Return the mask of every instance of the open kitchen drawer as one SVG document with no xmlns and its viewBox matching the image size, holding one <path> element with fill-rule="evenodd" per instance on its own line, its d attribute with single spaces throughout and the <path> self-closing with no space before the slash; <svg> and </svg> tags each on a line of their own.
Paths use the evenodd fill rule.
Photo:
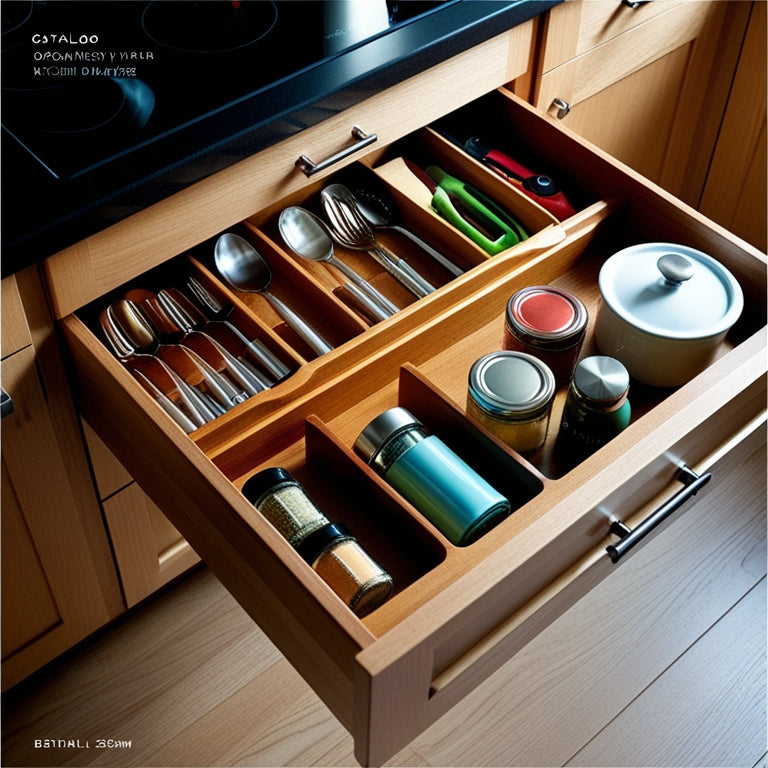
<svg viewBox="0 0 768 768">
<path fill-rule="evenodd" d="M 322 264 L 298 262 L 275 232 L 276 215 L 288 204 L 312 205 L 325 181 L 308 185 L 251 214 L 238 228 L 274 265 L 275 280 L 337 347 L 319 358 L 312 355 L 271 315 L 260 297 L 233 292 L 217 277 L 208 240 L 68 314 L 61 320 L 80 383 L 83 415 L 151 497 L 352 734 L 360 762 L 380 764 L 441 715 L 616 567 L 605 548 L 618 541 L 614 519 L 632 528 L 664 500 L 682 488 L 677 476 L 683 464 L 700 475 L 762 422 L 765 402 L 765 258 L 595 149 L 588 147 L 502 89 L 466 108 L 481 123 L 560 174 L 581 193 L 578 213 L 560 222 L 429 128 L 365 157 L 365 163 L 387 186 L 405 224 L 459 261 L 467 271 L 456 279 L 433 271 L 438 290 L 424 298 L 410 301 L 374 267 L 365 275 L 405 306 L 394 316 L 376 325 L 366 321 L 343 299 L 336 276 Z M 745 292 L 746 309 L 724 343 L 717 361 L 689 383 L 672 391 L 631 385 L 633 420 L 628 430 L 574 469 L 561 468 L 555 439 L 564 392 L 558 393 L 545 449 L 527 460 L 497 441 L 463 413 L 468 370 L 480 355 L 500 348 L 506 299 L 525 285 L 554 284 L 575 292 L 587 305 L 591 320 L 582 355 L 593 353 L 592 324 L 600 303 L 596 280 L 602 261 L 625 245 L 649 241 L 679 242 L 712 254 L 733 272 Z M 233 316 L 249 334 L 261 337 L 292 371 L 292 375 L 188 435 L 182 432 L 102 343 L 97 320 L 100 309 L 127 290 L 186 281 L 191 274 L 234 307 Z M 469 546 L 455 546 L 371 470 L 351 449 L 358 434 L 373 417 L 397 404 L 405 406 L 511 500 L 513 513 Z M 276 465 L 291 471 L 330 518 L 345 524 L 395 581 L 393 597 L 370 614 L 358 619 L 239 491 L 255 471 Z M 411 154 L 413 160 L 439 160 L 515 210 L 533 233 L 530 239 L 491 258 L 433 214 L 396 161 Z M 426 269 L 414 248 L 403 246 L 405 254 Z M 674 514 L 678 516 L 697 505 L 690 501 Z"/>
</svg>

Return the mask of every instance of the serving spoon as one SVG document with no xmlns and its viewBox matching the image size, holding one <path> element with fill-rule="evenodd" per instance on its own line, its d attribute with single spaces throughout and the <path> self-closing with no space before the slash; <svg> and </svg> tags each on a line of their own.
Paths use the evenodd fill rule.
<svg viewBox="0 0 768 768">
<path fill-rule="evenodd" d="M 332 226 L 331 231 L 341 245 L 358 250 L 366 251 L 386 270 L 417 297 L 421 298 L 436 290 L 431 284 L 402 259 L 389 252 L 378 243 L 371 225 L 359 210 L 356 199 L 348 189 L 341 184 L 333 183 L 321 190 L 321 201 L 325 212 Z"/>
<path fill-rule="evenodd" d="M 371 302 L 366 302 L 366 307 L 379 320 L 387 319 L 400 309 L 351 267 L 335 256 L 332 238 L 324 222 L 308 210 L 295 206 L 290 206 L 282 211 L 279 217 L 278 228 L 285 242 L 296 254 L 305 259 L 314 261 L 327 262 L 332 265 L 370 298 Z"/>
<path fill-rule="evenodd" d="M 459 267 L 417 235 L 410 230 L 394 222 L 394 213 L 393 208 L 381 194 L 369 189 L 362 187 L 354 189 L 353 193 L 361 213 L 376 230 L 387 229 L 394 231 L 408 238 L 452 274 L 457 277 L 463 275 L 465 270 Z"/>
<path fill-rule="evenodd" d="M 271 272 L 266 261 L 250 243 L 235 233 L 225 233 L 219 237 L 216 243 L 214 255 L 217 268 L 224 280 L 234 289 L 249 293 L 258 293 L 264 296 L 283 319 L 319 356 L 333 350 L 333 346 L 328 342 L 293 310 L 268 290 L 271 280 Z"/>
</svg>

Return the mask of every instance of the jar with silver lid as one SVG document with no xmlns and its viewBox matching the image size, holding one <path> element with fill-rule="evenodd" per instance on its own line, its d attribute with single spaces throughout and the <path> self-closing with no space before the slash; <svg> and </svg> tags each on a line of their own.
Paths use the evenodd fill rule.
<svg viewBox="0 0 768 768">
<path fill-rule="evenodd" d="M 563 460 L 572 465 L 586 458 L 608 442 L 628 426 L 631 418 L 631 408 L 628 396 L 630 378 L 627 370 L 622 363 L 611 357 L 598 355 L 585 358 L 576 367 L 564 407 L 558 439 L 558 452 Z"/>
<path fill-rule="evenodd" d="M 357 615 L 361 617 L 373 611 L 387 600 L 393 591 L 393 579 L 360 545 L 347 527 L 340 523 L 332 523 L 316 505 L 303 488 L 287 470 L 280 466 L 259 471 L 245 482 L 242 492 L 303 558 L 349 607 Z"/>
<path fill-rule="evenodd" d="M 541 285 L 523 288 L 512 296 L 507 303 L 503 345 L 504 349 L 531 354 L 546 363 L 554 375 L 557 388 L 567 384 L 573 372 L 584 339 L 588 318 L 587 309 L 579 298 L 567 291 L 549 286 Z"/>
<path fill-rule="evenodd" d="M 474 418 L 509 446 L 524 455 L 531 455 L 541 449 L 545 442 L 556 388 L 554 375 L 546 364 L 532 355 L 515 351 L 498 351 L 484 355 L 475 362 L 469 372 L 467 400 L 467 413 Z"/>
<path fill-rule="evenodd" d="M 435 435 L 427 433 L 422 423 L 403 407 L 397 407 L 385 411 L 368 424 L 360 434 L 354 446 L 355 451 L 382 477 L 429 520 L 455 545 L 464 546 L 473 542 L 510 513 L 510 502 Z"/>
</svg>

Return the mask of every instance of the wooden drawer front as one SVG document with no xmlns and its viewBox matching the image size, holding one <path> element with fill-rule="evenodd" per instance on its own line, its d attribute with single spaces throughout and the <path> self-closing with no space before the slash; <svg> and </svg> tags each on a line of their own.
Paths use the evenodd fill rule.
<svg viewBox="0 0 768 768">
<path fill-rule="evenodd" d="M 199 557 L 162 513 L 134 482 L 130 475 L 85 421 L 83 430 L 90 456 L 91 463 L 120 577 L 125 604 L 131 607 L 200 561 Z"/>
<path fill-rule="evenodd" d="M 639 3 L 635 9 L 619 1 L 609 3 L 602 0 L 581 0 L 562 3 L 548 12 L 544 33 L 545 38 L 541 69 L 545 72 L 659 16 L 684 3 L 679 1 Z"/>
<path fill-rule="evenodd" d="M 726 10 L 720 3 L 682 3 L 664 14 L 633 30 L 577 57 L 567 60 L 557 67 L 543 71 L 536 102 L 541 109 L 549 109 L 553 99 L 558 96 L 572 105 L 579 103 L 603 90 L 609 85 L 641 69 L 698 37 L 708 24 L 716 32 Z M 669 114 L 674 114 L 675 109 L 671 109 Z"/>
<path fill-rule="evenodd" d="M 429 121 L 524 73 L 528 68 L 533 26 L 532 20 L 440 64 L 373 97 L 234 166 L 212 176 L 46 260 L 46 268 L 56 316 L 60 318 L 149 269 L 186 250 L 307 185 L 307 178 L 295 167 L 295 161 L 304 153 L 317 160 L 332 155 L 352 143 L 350 132 L 354 124 L 379 137 L 370 152 L 393 141 Z M 349 159 L 358 159 L 364 152 Z"/>
<path fill-rule="evenodd" d="M 32 343 L 31 338 L 15 276 L 11 276 L 2 280 L 2 295 L 0 301 L 0 305 L 2 309 L 2 321 L 0 325 L 2 332 L 2 339 L 0 345 L 0 356 L 5 357 Z"/>
<path fill-rule="evenodd" d="M 105 515 L 117 562 L 127 606 L 131 607 L 171 580 L 199 562 L 199 558 L 168 520 L 136 485 L 132 485 L 103 502 Z"/>
<path fill-rule="evenodd" d="M 237 294 L 222 285 L 211 262 L 211 239 L 140 282 L 156 287 L 177 269 L 183 282 L 191 271 L 235 305 L 236 319 L 275 343 L 295 365 L 294 375 L 187 436 L 178 429 L 99 340 L 96 315 L 113 294 L 62 321 L 81 380 L 83 415 L 142 487 L 352 733 L 361 763 L 380 763 L 437 718 L 615 568 L 605 550 L 614 516 L 632 527 L 680 485 L 675 478 L 682 462 L 701 473 L 761 423 L 765 397 L 765 258 L 505 92 L 500 90 L 452 115 L 454 125 L 482 124 L 552 170 L 574 194 L 579 213 L 559 223 L 430 128 L 395 144 L 366 163 L 389 188 L 406 225 L 462 262 L 469 270 L 385 321 L 371 326 L 356 318 L 336 294 L 333 280 L 320 264 L 299 265 L 275 235 L 275 216 L 285 204 L 311 204 L 323 183 L 312 185 L 251 216 L 240 228 L 290 280 L 293 300 L 303 303 L 323 331 L 340 334 L 338 349 L 310 360 L 265 312 L 257 297 Z M 600 303 L 596 280 L 601 263 L 621 246 L 649 240 L 680 242 L 717 255 L 740 280 L 750 307 L 730 334 L 717 361 L 689 383 L 671 392 L 632 385 L 633 423 L 609 445 L 569 471 L 560 464 L 556 436 L 565 390 L 558 392 L 547 442 L 541 454 L 527 460 L 502 444 L 464 414 L 467 373 L 476 358 L 500 347 L 506 300 L 525 285 L 554 284 L 580 295 L 592 318 L 582 355 L 595 352 L 591 328 Z M 456 546 L 364 463 L 351 448 L 361 429 L 380 412 L 398 404 L 410 410 L 512 501 L 512 514 L 469 546 Z M 370 614 L 359 619 L 239 491 L 257 470 L 277 466 L 287 468 L 334 521 L 344 523 L 395 580 L 394 596 Z M 404 159 L 438 161 L 512 207 L 537 231 L 530 240 L 490 258 L 439 219 L 401 170 Z M 385 288 L 385 276 L 374 270 L 369 276 Z"/>
</svg>

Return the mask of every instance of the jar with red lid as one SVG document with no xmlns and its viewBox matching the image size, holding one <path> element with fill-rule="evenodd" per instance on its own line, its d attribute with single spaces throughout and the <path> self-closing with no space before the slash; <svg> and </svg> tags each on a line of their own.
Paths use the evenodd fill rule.
<svg viewBox="0 0 768 768">
<path fill-rule="evenodd" d="M 514 294 L 507 303 L 503 345 L 505 349 L 530 354 L 545 362 L 554 374 L 557 388 L 567 384 L 572 376 L 584 338 L 588 319 L 587 309 L 579 298 L 567 291 L 549 286 L 531 286 L 522 289 Z"/>
</svg>

